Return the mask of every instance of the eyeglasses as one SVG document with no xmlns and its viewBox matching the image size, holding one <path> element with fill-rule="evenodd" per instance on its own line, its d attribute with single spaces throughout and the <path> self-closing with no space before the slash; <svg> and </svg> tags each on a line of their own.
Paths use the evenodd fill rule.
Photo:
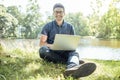
<svg viewBox="0 0 120 80">
<path fill-rule="evenodd" d="M 57 13 L 62 14 L 65 12 L 63 11 L 54 11 L 55 14 L 59 14 Z"/>
</svg>

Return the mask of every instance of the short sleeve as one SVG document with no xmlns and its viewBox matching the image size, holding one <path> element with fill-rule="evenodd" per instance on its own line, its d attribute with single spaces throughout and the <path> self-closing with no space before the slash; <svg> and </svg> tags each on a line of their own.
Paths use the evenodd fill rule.
<svg viewBox="0 0 120 80">
<path fill-rule="evenodd" d="M 41 34 L 46 35 L 48 35 L 49 31 L 48 27 L 49 29 L 48 24 L 46 24 L 42 29 Z"/>
</svg>

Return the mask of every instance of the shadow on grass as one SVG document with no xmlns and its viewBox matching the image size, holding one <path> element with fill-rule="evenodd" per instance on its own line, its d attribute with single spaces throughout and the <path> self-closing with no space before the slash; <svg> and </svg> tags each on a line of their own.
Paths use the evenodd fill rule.
<svg viewBox="0 0 120 80">
<path fill-rule="evenodd" d="M 34 59 L 26 58 L 28 57 L 24 58 L 16 57 L 4 56 L 0 56 L 0 80 L 4 79 L 7 80 L 31 80 L 29 79 L 34 80 L 36 80 L 38 78 L 43 78 L 47 77 L 49 78 L 53 78 L 53 79 L 58 77 L 58 75 L 61 75 L 65 68 L 64 67 L 66 66 L 59 64 L 57 64 L 49 63 L 38 58 Z"/>
</svg>

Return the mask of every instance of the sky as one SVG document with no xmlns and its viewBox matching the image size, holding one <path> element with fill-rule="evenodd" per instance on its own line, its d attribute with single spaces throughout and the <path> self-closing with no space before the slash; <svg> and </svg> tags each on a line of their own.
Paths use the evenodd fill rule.
<svg viewBox="0 0 120 80">
<path fill-rule="evenodd" d="M 40 11 L 44 16 L 46 12 L 50 12 L 48 13 L 52 14 L 52 9 L 54 4 L 57 3 L 62 3 L 63 4 L 65 8 L 65 12 L 68 13 L 82 12 L 84 16 L 85 15 L 86 16 L 92 13 L 92 8 L 90 6 L 90 2 L 95 0 L 37 0 L 39 1 Z M 23 7 L 23 11 L 27 3 L 27 0 L 0 0 L 0 4 L 4 4 L 6 6 L 17 5 L 15 6 L 21 5 Z M 102 10 L 101 14 L 107 11 L 108 9 L 109 2 L 112 0 L 105 0 L 107 1 L 101 0 L 105 2 L 104 3 L 101 12 Z M 95 6 L 94 4 L 93 6 Z"/>
</svg>

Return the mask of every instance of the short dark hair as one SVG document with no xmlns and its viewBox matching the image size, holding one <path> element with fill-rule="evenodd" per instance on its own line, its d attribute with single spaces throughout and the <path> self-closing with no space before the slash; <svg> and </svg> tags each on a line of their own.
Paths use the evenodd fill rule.
<svg viewBox="0 0 120 80">
<path fill-rule="evenodd" d="M 65 10 L 64 6 L 60 3 L 56 3 L 53 7 L 53 12 L 54 10 L 54 9 L 60 7 L 58 8 L 63 8 L 64 12 Z"/>
</svg>

